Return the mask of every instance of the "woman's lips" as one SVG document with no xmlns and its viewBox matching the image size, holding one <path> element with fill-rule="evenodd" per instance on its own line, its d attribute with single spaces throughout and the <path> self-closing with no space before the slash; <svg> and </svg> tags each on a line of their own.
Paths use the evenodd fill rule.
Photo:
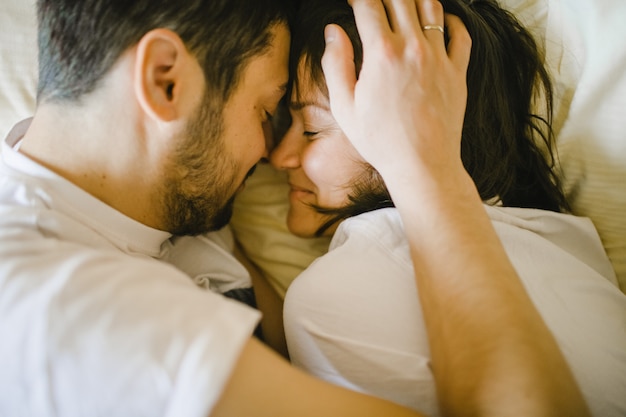
<svg viewBox="0 0 626 417">
<path fill-rule="evenodd" d="M 290 183 L 289 186 L 290 186 L 290 190 L 289 194 L 291 198 L 295 198 L 300 199 L 313 194 L 311 191 L 307 189 Z"/>
</svg>

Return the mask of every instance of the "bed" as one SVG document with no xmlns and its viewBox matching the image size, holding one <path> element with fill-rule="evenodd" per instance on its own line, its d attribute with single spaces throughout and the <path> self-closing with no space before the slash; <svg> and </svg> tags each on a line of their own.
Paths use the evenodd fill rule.
<svg viewBox="0 0 626 417">
<path fill-rule="evenodd" d="M 589 217 L 594 223 L 616 272 L 621 291 L 626 292 L 626 48 L 621 44 L 626 36 L 626 2 L 618 0 L 502 0 L 503 4 L 520 18 L 543 45 L 556 90 L 554 124 L 561 168 L 567 195 L 575 214 Z M 283 295 L 294 277 L 314 259 L 326 250 L 328 239 L 301 239 L 288 234 L 284 220 L 287 209 L 287 187 L 283 175 L 267 165 L 261 165 L 237 200 L 235 212 L 231 226 L 249 256 L 269 278 L 274 287 Z M 32 115 L 35 107 L 35 93 L 37 73 L 35 2 L 20 0 L 0 0 L 0 134 L 4 137 L 16 122 Z"/>
</svg>

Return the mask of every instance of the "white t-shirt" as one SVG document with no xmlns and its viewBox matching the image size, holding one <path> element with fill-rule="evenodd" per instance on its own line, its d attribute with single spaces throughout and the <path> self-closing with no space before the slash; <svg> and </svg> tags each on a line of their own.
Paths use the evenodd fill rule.
<svg viewBox="0 0 626 417">
<path fill-rule="evenodd" d="M 332 241 L 329 253 L 317 260 L 294 281 L 286 294 L 284 316 L 285 328 L 290 356 L 295 365 L 325 380 L 400 403 L 433 416 L 439 415 L 430 359 L 428 340 L 418 299 L 410 253 L 397 209 L 382 209 L 346 220 L 341 224 Z M 626 416 L 626 296 L 619 291 L 614 273 L 592 224 L 588 219 L 538 210 L 490 207 L 485 206 L 499 236 L 529 295 L 555 337 L 579 384 L 594 415 L 599 417 Z"/>
<path fill-rule="evenodd" d="M 219 397 L 243 347 L 260 319 L 257 311 L 208 291 L 200 290 L 182 270 L 157 259 L 168 254 L 172 247 L 167 233 L 147 227 L 123 215 L 15 150 L 15 146 L 26 127 L 18 125 L 3 144 L 0 173 L 0 416 L 28 416 L 207 416 Z"/>
</svg>

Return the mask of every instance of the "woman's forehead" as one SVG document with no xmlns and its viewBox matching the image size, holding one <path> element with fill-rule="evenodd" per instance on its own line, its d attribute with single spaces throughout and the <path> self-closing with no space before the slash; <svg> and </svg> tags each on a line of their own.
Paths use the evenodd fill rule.
<svg viewBox="0 0 626 417">
<path fill-rule="evenodd" d="M 290 101 L 296 105 L 300 103 L 306 103 L 319 105 L 319 106 L 329 108 L 329 102 L 324 78 L 320 80 L 312 76 L 312 72 L 308 65 L 308 61 L 306 56 L 302 56 L 299 61 L 296 73 L 292 80 L 292 85 Z"/>
</svg>

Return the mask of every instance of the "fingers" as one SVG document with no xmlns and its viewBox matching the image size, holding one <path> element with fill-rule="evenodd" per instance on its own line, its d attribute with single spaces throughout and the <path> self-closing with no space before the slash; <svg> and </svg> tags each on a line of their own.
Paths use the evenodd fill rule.
<svg viewBox="0 0 626 417">
<path fill-rule="evenodd" d="M 442 31 L 435 29 L 438 28 L 444 29 L 444 12 L 442 4 L 437 0 L 416 0 L 419 17 L 424 36 L 431 41 L 433 40 L 437 41 L 441 41 L 444 39 L 444 35 Z"/>
<path fill-rule="evenodd" d="M 353 9 L 357 26 L 363 45 L 373 44 L 380 36 L 388 36 L 391 32 L 390 24 L 385 8 L 380 0 L 351 0 L 349 2 Z"/>
<path fill-rule="evenodd" d="M 353 9 L 358 29 L 362 42 L 366 45 L 392 33 L 400 34 L 404 36 L 415 36 L 419 39 L 423 36 L 430 40 L 443 40 L 444 13 L 442 4 L 437 0 L 349 0 Z"/>
<path fill-rule="evenodd" d="M 356 71 L 354 61 L 354 53 L 352 45 L 346 33 L 338 26 L 333 24 L 327 26 L 325 30 L 326 47 L 322 60 L 322 66 L 328 89 L 331 108 L 336 118 L 341 118 L 344 112 L 348 111 L 352 108 L 354 100 L 354 90 L 356 82 Z"/>
<path fill-rule="evenodd" d="M 380 0 L 351 0 L 350 3 L 353 7 L 360 33 L 367 30 L 384 35 L 390 32 L 399 33 L 405 36 L 421 36 L 423 27 L 438 27 L 443 28 L 444 20 L 443 8 L 439 0 L 382 0 L 382 5 Z M 427 33 L 428 29 L 423 33 L 427 38 L 431 38 L 433 34 Z M 368 39 L 364 39 L 363 43 L 368 43 Z M 440 31 L 434 30 L 440 34 L 444 34 Z M 439 38 L 438 34 L 435 34 Z"/>
<path fill-rule="evenodd" d="M 420 24 L 415 3 L 414 0 L 383 0 L 391 28 L 392 32 L 401 33 L 412 36 L 420 29 Z"/>
<path fill-rule="evenodd" d="M 446 14 L 445 19 L 449 37 L 448 49 L 447 53 L 450 60 L 455 67 L 462 72 L 466 72 L 467 70 L 471 53 L 471 38 L 466 28 L 461 19 L 454 15 Z"/>
</svg>

